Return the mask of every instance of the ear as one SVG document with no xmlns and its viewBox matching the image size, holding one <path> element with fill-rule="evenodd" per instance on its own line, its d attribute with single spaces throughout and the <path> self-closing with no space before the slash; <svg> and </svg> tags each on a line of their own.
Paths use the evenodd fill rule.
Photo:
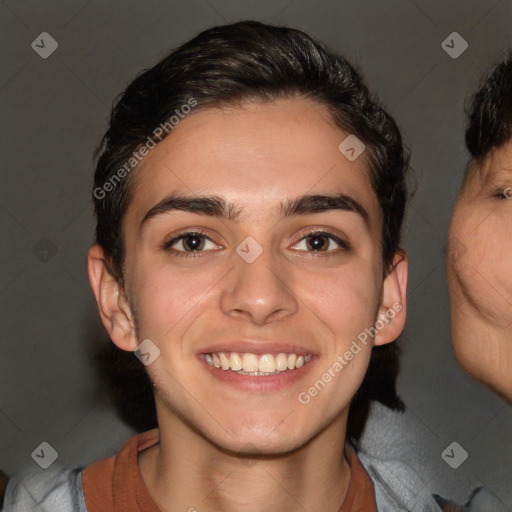
<svg viewBox="0 0 512 512">
<path fill-rule="evenodd" d="M 391 267 L 391 271 L 385 277 L 383 283 L 379 313 L 376 322 L 377 333 L 374 340 L 374 345 L 381 345 L 395 341 L 403 331 L 405 324 L 407 307 L 406 306 L 406 301 L 408 278 L 408 259 L 405 251 L 399 250 L 395 254 Z"/>
<path fill-rule="evenodd" d="M 90 282 L 98 307 L 102 322 L 110 337 L 114 344 L 120 348 L 127 351 L 132 351 L 136 349 L 138 345 L 135 333 L 135 326 L 124 288 L 112 274 L 108 270 L 106 264 L 104 250 L 98 245 L 94 245 L 89 248 L 88 255 L 88 273 Z"/>
</svg>

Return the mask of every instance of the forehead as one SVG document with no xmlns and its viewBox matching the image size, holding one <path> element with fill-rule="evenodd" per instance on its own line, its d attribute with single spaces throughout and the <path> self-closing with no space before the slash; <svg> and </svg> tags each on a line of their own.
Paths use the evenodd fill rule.
<svg viewBox="0 0 512 512">
<path fill-rule="evenodd" d="M 494 181 L 501 178 L 508 178 L 512 177 L 512 138 L 500 147 L 492 149 L 480 162 L 474 161 L 470 164 L 464 180 L 464 185 L 469 186 L 480 186 L 482 183 Z"/>
<path fill-rule="evenodd" d="M 137 168 L 132 185 L 132 199 L 126 215 L 143 217 L 147 210 L 171 192 L 192 195 L 215 194 L 242 206 L 242 215 L 271 212 L 284 198 L 306 193 L 343 193 L 365 203 L 371 221 L 380 222 L 380 210 L 368 176 L 368 164 L 366 151 L 352 162 L 337 148 L 349 134 L 336 126 L 325 107 L 303 99 L 287 99 L 266 103 L 246 103 L 240 107 L 207 108 L 193 112 L 173 128 L 172 132 L 149 153 Z"/>
</svg>

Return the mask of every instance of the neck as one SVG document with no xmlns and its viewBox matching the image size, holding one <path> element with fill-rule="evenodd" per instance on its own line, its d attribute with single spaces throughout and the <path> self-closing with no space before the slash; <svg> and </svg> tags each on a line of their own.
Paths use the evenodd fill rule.
<svg viewBox="0 0 512 512">
<path fill-rule="evenodd" d="M 233 512 L 241 510 L 248 512 L 261 512 L 271 510 L 279 510 L 283 512 L 338 512 L 346 496 L 350 480 L 350 468 L 344 454 L 346 411 L 341 417 L 336 418 L 322 431 L 301 447 L 290 453 L 251 458 L 243 458 L 221 450 L 174 416 L 159 417 L 160 439 L 158 444 L 142 452 L 139 456 L 139 467 L 144 482 L 153 500 L 162 512 L 183 511 Z"/>
</svg>

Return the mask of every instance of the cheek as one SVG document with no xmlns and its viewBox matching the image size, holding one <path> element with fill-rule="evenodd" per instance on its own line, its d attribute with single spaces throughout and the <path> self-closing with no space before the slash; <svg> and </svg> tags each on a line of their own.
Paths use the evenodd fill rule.
<svg viewBox="0 0 512 512">
<path fill-rule="evenodd" d="M 497 309 L 502 310 L 507 313 L 509 318 L 512 313 L 512 231 L 510 224 L 505 225 L 504 219 L 498 218 L 491 218 L 488 225 L 482 224 L 482 230 L 486 232 L 482 236 L 481 244 L 477 252 L 480 264 L 479 271 L 479 275 L 484 282 L 483 287 L 485 295 L 491 298 Z"/>
<path fill-rule="evenodd" d="M 184 270 L 168 265 L 149 265 L 145 267 L 140 265 L 133 279 L 134 298 L 137 308 L 140 336 L 158 339 L 176 338 L 185 324 L 190 323 L 194 316 L 194 311 L 201 311 L 201 306 L 208 302 L 208 293 L 222 277 L 213 270 L 205 272 L 200 270 L 192 271 Z"/>
<path fill-rule="evenodd" d="M 501 317 L 505 316 L 510 317 L 512 313 L 512 233 L 510 226 L 511 219 L 507 219 L 491 213 L 472 231 L 467 230 L 458 234 L 458 243 L 461 247 L 457 258 L 453 261 L 452 266 L 460 281 L 462 287 L 469 297 L 480 310 L 492 316 Z"/>
<path fill-rule="evenodd" d="M 316 315 L 328 329 L 329 334 L 333 339 L 332 348 L 336 350 L 336 354 L 342 353 L 361 332 L 374 325 L 379 305 L 380 281 L 375 272 L 370 266 L 358 265 L 354 266 L 341 267 L 337 270 L 324 274 L 302 276 L 300 281 L 308 284 L 300 289 L 299 295 L 302 300 Z"/>
</svg>

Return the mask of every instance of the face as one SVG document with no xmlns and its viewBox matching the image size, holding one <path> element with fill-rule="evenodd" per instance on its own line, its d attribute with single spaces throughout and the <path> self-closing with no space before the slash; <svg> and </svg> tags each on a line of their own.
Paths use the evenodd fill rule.
<svg viewBox="0 0 512 512">
<path fill-rule="evenodd" d="M 401 332 L 405 315 L 406 259 L 402 255 L 395 269 L 384 279 L 381 251 L 382 214 L 369 182 L 366 154 L 350 162 L 337 147 L 348 135 L 335 126 L 322 106 L 297 99 L 290 99 L 261 105 L 247 104 L 242 108 L 211 108 L 190 114 L 141 162 L 132 184 L 132 197 L 123 221 L 125 248 L 125 289 L 116 296 L 115 285 L 95 270 L 90 252 L 90 275 L 100 305 L 102 278 L 107 302 L 126 295 L 128 305 L 113 306 L 101 315 L 114 343 L 128 351 L 147 339 L 160 353 L 146 368 L 155 386 L 159 424 L 167 417 L 178 418 L 217 446 L 236 451 L 249 445 L 262 452 L 273 453 L 290 450 L 303 444 L 337 418 L 346 417 L 349 403 L 364 377 L 373 345 L 393 341 Z M 312 395 L 307 391 L 330 369 L 331 379 Z M 374 326 L 380 315 L 387 315 L 375 337 L 360 334 Z M 345 358 L 341 370 L 332 370 L 338 357 Z"/>
<path fill-rule="evenodd" d="M 454 210 L 450 226 L 447 264 L 452 320 L 452 333 L 455 352 L 458 359 L 468 372 L 512 400 L 512 337 L 510 329 L 512 325 L 512 240 L 511 236 L 512 216 L 512 140 L 489 154 L 481 164 L 473 163 L 469 169 Z"/>
</svg>

